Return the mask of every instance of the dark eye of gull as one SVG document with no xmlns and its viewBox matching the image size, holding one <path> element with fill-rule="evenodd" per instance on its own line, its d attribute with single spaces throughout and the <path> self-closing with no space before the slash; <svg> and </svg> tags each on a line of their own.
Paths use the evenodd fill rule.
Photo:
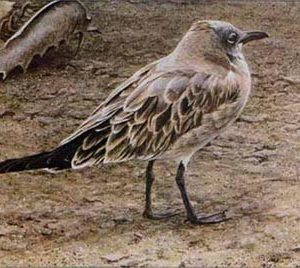
<svg viewBox="0 0 300 268">
<path fill-rule="evenodd" d="M 227 39 L 227 42 L 232 45 L 236 43 L 238 39 L 238 37 L 237 33 L 233 32 L 231 33 L 230 33 Z"/>
</svg>

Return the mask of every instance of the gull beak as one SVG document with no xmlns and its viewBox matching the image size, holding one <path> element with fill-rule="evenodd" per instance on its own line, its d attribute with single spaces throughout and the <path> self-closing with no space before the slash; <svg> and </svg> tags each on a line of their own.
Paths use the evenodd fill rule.
<svg viewBox="0 0 300 268">
<path fill-rule="evenodd" d="M 239 43 L 245 44 L 251 41 L 263 39 L 269 37 L 269 36 L 266 32 L 258 31 L 253 31 L 251 32 L 247 32 L 240 38 Z"/>
</svg>

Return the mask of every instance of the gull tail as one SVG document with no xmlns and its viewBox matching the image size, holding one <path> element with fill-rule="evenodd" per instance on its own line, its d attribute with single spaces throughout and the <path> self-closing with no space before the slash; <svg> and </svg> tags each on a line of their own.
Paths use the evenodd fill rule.
<svg viewBox="0 0 300 268">
<path fill-rule="evenodd" d="M 70 142 L 49 152 L 45 152 L 21 158 L 14 159 L 10 159 L 2 162 L 0 162 L 0 174 L 32 170 L 43 169 L 47 169 L 54 172 L 57 171 L 72 168 L 72 159 L 75 153 L 77 148 L 76 143 Z"/>
</svg>

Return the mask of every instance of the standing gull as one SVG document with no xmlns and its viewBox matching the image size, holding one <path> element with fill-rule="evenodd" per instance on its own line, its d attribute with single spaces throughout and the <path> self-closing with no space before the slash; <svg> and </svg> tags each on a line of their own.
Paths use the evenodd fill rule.
<svg viewBox="0 0 300 268">
<path fill-rule="evenodd" d="M 17 172 L 26 170 L 45 169 L 55 171 L 67 169 L 77 169 L 89 166 L 110 163 L 122 162 L 135 159 L 148 161 L 146 173 L 146 204 L 143 216 L 154 219 L 172 216 L 168 213 L 164 214 L 153 214 L 151 206 L 151 190 L 154 179 L 153 172 L 153 165 L 155 160 L 174 160 L 178 165 L 176 181 L 182 197 L 189 221 L 196 224 L 216 223 L 226 219 L 225 212 L 203 217 L 197 216 L 190 202 L 186 189 L 184 175 L 191 156 L 220 134 L 232 123 L 238 118 L 248 99 L 251 87 L 251 78 L 248 66 L 242 53 L 242 46 L 251 41 L 265 38 L 269 36 L 263 31 L 245 32 L 240 30 L 228 23 L 220 21 L 199 21 L 194 23 L 172 53 L 165 57 L 142 68 L 113 91 L 108 97 L 81 126 L 76 132 L 66 139 L 54 150 L 18 159 L 12 159 L 0 163 L 0 173 Z"/>
</svg>

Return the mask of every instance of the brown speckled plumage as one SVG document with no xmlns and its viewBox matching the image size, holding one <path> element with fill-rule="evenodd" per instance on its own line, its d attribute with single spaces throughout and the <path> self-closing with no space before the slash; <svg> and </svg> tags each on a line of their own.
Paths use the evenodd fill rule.
<svg viewBox="0 0 300 268">
<path fill-rule="evenodd" d="M 98 163 L 107 162 L 118 162 L 138 158 L 146 160 L 153 159 L 161 155 L 166 151 L 181 137 L 186 133 L 201 126 L 203 115 L 217 111 L 220 106 L 236 102 L 238 98 L 240 89 L 236 83 L 223 88 L 220 80 L 215 76 L 190 70 L 184 70 L 156 73 L 151 73 L 151 68 L 143 77 L 142 81 L 137 82 L 123 90 L 122 94 L 105 104 L 97 114 L 99 117 L 95 123 L 94 117 L 80 128 L 79 133 L 91 130 L 76 153 L 73 164 L 77 166 L 83 165 L 89 161 Z M 110 115 L 101 117 L 104 110 Z"/>
</svg>

